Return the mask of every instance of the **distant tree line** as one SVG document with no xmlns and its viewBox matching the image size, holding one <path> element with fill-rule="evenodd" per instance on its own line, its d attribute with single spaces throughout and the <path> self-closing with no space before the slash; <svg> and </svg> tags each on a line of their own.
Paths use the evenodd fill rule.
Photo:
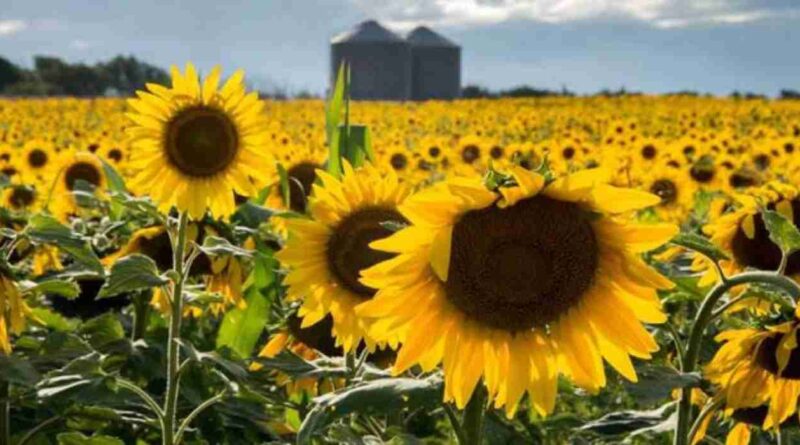
<svg viewBox="0 0 800 445">
<path fill-rule="evenodd" d="M 169 75 L 165 70 L 143 62 L 132 56 L 123 56 L 119 55 L 110 60 L 92 65 L 81 63 L 68 63 L 56 57 L 44 56 L 35 56 L 33 69 L 27 69 L 16 65 L 0 56 L 0 95 L 13 96 L 70 96 L 85 97 L 111 95 L 133 95 L 137 89 L 142 89 L 147 82 L 169 83 Z"/>
<path fill-rule="evenodd" d="M 461 97 L 466 99 L 473 98 L 540 97 L 572 97 L 577 95 L 563 86 L 561 90 L 553 90 L 537 88 L 525 85 L 503 90 L 491 90 L 485 87 L 477 85 L 465 85 L 461 91 Z M 636 96 L 644 94 L 637 91 L 629 91 L 623 87 L 616 90 L 605 89 L 590 95 L 605 97 Z M 767 95 L 751 92 L 734 91 L 728 95 L 734 99 L 767 99 Z M 691 90 L 683 90 L 663 94 L 669 96 L 714 97 L 709 93 L 702 93 Z M 800 91 L 789 89 L 781 89 L 777 98 L 783 100 L 800 100 Z"/>
</svg>

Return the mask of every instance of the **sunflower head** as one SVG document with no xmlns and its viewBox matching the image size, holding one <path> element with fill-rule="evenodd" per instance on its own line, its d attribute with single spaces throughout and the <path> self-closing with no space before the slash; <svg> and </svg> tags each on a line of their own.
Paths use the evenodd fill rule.
<svg viewBox="0 0 800 445">
<path fill-rule="evenodd" d="M 634 210 L 656 204 L 660 200 L 651 194 L 605 185 L 606 172 L 598 168 L 550 181 L 540 174 L 512 165 L 507 175 L 496 174 L 489 187 L 484 181 L 464 178 L 442 183 L 409 198 L 399 209 L 412 224 L 387 238 L 373 242 L 371 246 L 396 256 L 362 272 L 362 284 L 379 289 L 374 298 L 359 305 L 357 312 L 365 318 L 376 317 L 371 333 L 379 340 L 399 335 L 400 347 L 394 372 L 401 372 L 418 363 L 426 371 L 443 361 L 445 376 L 445 398 L 463 406 L 482 376 L 496 407 L 505 406 L 508 416 L 513 414 L 523 393 L 527 390 L 537 411 L 544 414 L 553 409 L 556 377 L 559 373 L 572 377 L 578 384 L 593 391 L 604 385 L 603 358 L 628 378 L 636 379 L 629 356 L 648 357 L 657 345 L 640 323 L 664 321 L 655 289 L 671 286 L 669 282 L 646 266 L 636 254 L 659 246 L 677 232 L 673 225 L 638 225 L 622 217 Z"/>
<path fill-rule="evenodd" d="M 261 183 L 270 164 L 265 147 L 268 137 L 262 117 L 263 104 L 256 93 L 246 94 L 243 82 L 243 73 L 239 70 L 219 89 L 220 69 L 216 66 L 202 82 L 193 65 L 188 63 L 184 74 L 172 67 L 172 88 L 149 84 L 147 92 L 137 92 L 138 98 L 129 100 L 129 106 L 135 110 L 127 115 L 136 124 L 128 130 L 133 148 L 131 166 L 139 170 L 132 184 L 133 190 L 149 194 L 164 212 L 175 206 L 188 212 L 195 219 L 199 218 L 209 209 L 214 216 L 228 217 L 235 209 L 234 192 L 242 196 L 253 196 L 256 192 L 256 183 Z"/>
</svg>

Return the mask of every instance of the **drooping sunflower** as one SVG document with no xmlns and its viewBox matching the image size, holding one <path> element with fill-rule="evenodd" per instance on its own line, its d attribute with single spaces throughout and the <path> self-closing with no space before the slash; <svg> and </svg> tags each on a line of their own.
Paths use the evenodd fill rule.
<svg viewBox="0 0 800 445">
<path fill-rule="evenodd" d="M 717 341 L 724 342 L 711 361 L 705 368 L 705 374 L 710 381 L 716 385 L 725 399 L 726 407 L 732 409 L 768 407 L 761 427 L 767 430 L 776 428 L 796 412 L 800 390 L 800 351 L 798 347 L 797 335 L 800 322 L 793 320 L 776 326 L 769 326 L 765 328 L 748 328 L 725 331 L 716 337 Z"/>
<path fill-rule="evenodd" d="M 30 316 L 31 310 L 23 298 L 14 280 L 4 270 L 0 274 L 0 352 L 10 356 L 12 349 L 10 338 L 10 334 L 19 334 L 24 330 L 26 323 L 26 318 Z"/>
<path fill-rule="evenodd" d="M 234 192 L 242 196 L 253 196 L 263 181 L 263 172 L 270 167 L 270 157 L 265 149 L 268 136 L 262 114 L 263 104 L 256 92 L 246 93 L 242 71 L 236 71 L 220 89 L 220 68 L 215 66 L 201 84 L 194 66 L 188 63 L 184 74 L 172 66 L 172 88 L 148 83 L 148 92 L 138 91 L 138 97 L 127 102 L 136 111 L 126 114 L 136 125 L 126 131 L 131 139 L 131 154 L 130 167 L 138 171 L 130 185 L 134 191 L 151 196 L 162 211 L 167 211 L 174 206 L 189 213 L 193 219 L 200 219 L 208 208 L 215 217 L 227 217 L 235 211 Z"/>
<path fill-rule="evenodd" d="M 276 256 L 289 271 L 284 281 L 289 287 L 287 297 L 291 300 L 303 300 L 298 314 L 303 320 L 302 327 L 312 326 L 329 314 L 333 317 L 333 331 L 337 344 L 350 351 L 357 347 L 363 338 L 371 349 L 375 345 L 366 335 L 366 327 L 363 320 L 355 314 L 355 306 L 373 297 L 375 289 L 361 283 L 358 278 L 361 271 L 392 256 L 368 247 L 372 241 L 386 237 L 392 232 L 384 223 L 404 223 L 405 219 L 396 209 L 409 193 L 392 172 L 384 176 L 371 164 L 355 170 L 345 162 L 345 171 L 341 181 L 320 170 L 316 173 L 323 185 L 315 185 L 309 206 L 312 219 L 286 219 L 289 235 L 286 245 Z"/>
<path fill-rule="evenodd" d="M 478 179 L 453 180 L 414 195 L 399 208 L 412 225 L 383 240 L 374 242 L 369 246 L 397 256 L 362 272 L 362 284 L 379 289 L 375 297 L 357 308 L 358 315 L 373 319 L 369 334 L 380 340 L 398 336 L 401 344 L 393 372 L 400 373 L 419 363 L 426 372 L 443 362 L 445 377 L 445 399 L 463 408 L 481 378 L 495 404 L 512 416 L 526 390 L 535 409 L 543 415 L 552 411 L 555 402 L 557 374 L 562 373 L 592 392 L 606 384 L 603 359 L 631 381 L 637 379 L 629 356 L 648 358 L 658 347 L 641 322 L 659 323 L 665 320 L 655 289 L 671 287 L 671 283 L 644 263 L 637 254 L 661 246 L 678 231 L 672 224 L 635 224 L 621 215 L 658 203 L 659 197 L 644 192 L 616 188 L 603 183 L 604 174 L 598 169 L 583 171 L 546 184 L 543 176 L 519 167 L 509 168 L 515 184 L 492 192 Z"/>
</svg>

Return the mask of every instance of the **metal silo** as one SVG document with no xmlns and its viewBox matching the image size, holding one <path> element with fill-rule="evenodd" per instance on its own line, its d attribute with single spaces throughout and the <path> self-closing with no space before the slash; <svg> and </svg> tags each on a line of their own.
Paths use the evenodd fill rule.
<svg viewBox="0 0 800 445">
<path fill-rule="evenodd" d="M 351 98 L 358 100 L 408 100 L 411 96 L 411 59 L 409 45 L 404 39 L 385 28 L 375 21 L 371 20 L 359 24 L 353 29 L 331 39 L 331 81 L 330 85 L 334 85 L 338 68 L 343 60 L 347 61 L 351 68 L 351 85 L 350 92 Z"/>
<path fill-rule="evenodd" d="M 412 62 L 412 98 L 416 100 L 437 99 L 452 99 L 460 96 L 461 80 L 461 47 L 427 27 L 421 26 L 415 29 L 407 36 L 407 40 L 411 46 Z"/>
</svg>

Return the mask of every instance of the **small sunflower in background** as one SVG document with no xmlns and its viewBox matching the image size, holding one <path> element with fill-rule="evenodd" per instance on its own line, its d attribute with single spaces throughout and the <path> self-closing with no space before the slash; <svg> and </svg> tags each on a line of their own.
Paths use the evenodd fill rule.
<svg viewBox="0 0 800 445">
<path fill-rule="evenodd" d="M 363 338 L 372 350 L 376 344 L 368 337 L 364 321 L 355 314 L 355 306 L 373 297 L 375 289 L 363 284 L 359 279 L 361 271 L 393 256 L 368 247 L 371 242 L 389 236 L 393 231 L 385 224 L 404 224 L 406 220 L 397 209 L 409 193 L 407 188 L 399 183 L 396 175 L 390 173 L 384 176 L 373 166 L 367 165 L 356 170 L 346 163 L 341 181 L 321 170 L 316 171 L 322 185 L 315 185 L 309 206 L 311 219 L 297 218 L 286 220 L 289 236 L 285 247 L 274 256 L 290 271 L 283 282 L 288 286 L 287 299 L 303 301 L 298 314 L 303 319 L 302 328 L 312 326 L 331 314 L 333 321 L 333 332 L 337 343 L 346 351 L 351 351 L 358 347 Z"/>
<path fill-rule="evenodd" d="M 310 195 L 312 191 L 312 186 L 316 180 L 316 171 L 323 168 L 327 158 L 327 151 L 314 149 L 307 146 L 300 146 L 289 144 L 280 148 L 275 154 L 277 163 L 285 170 L 289 189 L 289 202 L 284 202 L 283 192 L 280 186 L 280 176 L 276 167 L 271 169 L 271 176 L 268 182 L 273 185 L 267 204 L 270 208 L 289 209 L 298 213 L 305 213 Z"/>
<path fill-rule="evenodd" d="M 130 183 L 131 188 L 138 193 L 150 195 L 162 211 L 167 212 L 173 207 L 188 212 L 193 219 L 200 219 L 208 210 L 216 217 L 227 217 L 235 211 L 234 192 L 241 196 L 253 196 L 258 192 L 257 185 L 263 185 L 264 171 L 271 167 L 271 158 L 264 148 L 269 139 L 262 113 L 264 105 L 256 92 L 246 93 L 242 71 L 237 71 L 219 88 L 220 68 L 215 66 L 201 84 L 195 67 L 188 63 L 183 74 L 174 66 L 171 71 L 172 87 L 148 84 L 148 92 L 140 91 L 137 98 L 127 101 L 133 111 L 126 115 L 136 124 L 127 131 L 131 139 L 131 155 L 130 166 L 138 172 Z"/>
<path fill-rule="evenodd" d="M 77 188 L 79 191 L 79 184 L 87 185 L 97 191 L 104 191 L 107 186 L 106 177 L 103 165 L 99 158 L 93 154 L 86 152 L 72 152 L 62 155 L 57 168 L 58 173 L 54 178 L 55 182 L 52 186 L 52 195 L 48 201 L 54 214 L 63 221 L 77 212 L 78 208 L 78 203 L 73 193 Z"/>
<path fill-rule="evenodd" d="M 20 158 L 19 162 L 25 182 L 30 184 L 39 183 L 47 180 L 54 163 L 55 153 L 53 144 L 45 140 L 37 139 L 26 142 L 19 154 Z"/>
<path fill-rule="evenodd" d="M 30 185 L 12 184 L 4 189 L 2 193 L 2 198 L 3 206 L 15 212 L 30 212 L 38 210 L 42 203 L 41 195 L 35 187 Z"/>
<path fill-rule="evenodd" d="M 642 185 L 642 189 L 659 197 L 661 201 L 653 207 L 655 211 L 662 220 L 676 223 L 680 223 L 684 221 L 694 205 L 694 196 L 697 189 L 694 183 L 687 178 L 685 172 L 679 168 L 670 167 L 664 161 L 653 164 L 646 178 L 646 182 Z"/>
<path fill-rule="evenodd" d="M 604 173 L 598 168 L 563 177 L 548 184 L 543 176 L 519 167 L 510 168 L 510 186 L 489 190 L 479 179 L 455 179 L 416 194 L 399 207 L 412 225 L 370 246 L 396 256 L 362 272 L 362 284 L 379 289 L 374 298 L 358 306 L 357 314 L 371 319 L 370 332 L 378 341 L 399 337 L 401 344 L 393 371 L 398 374 L 418 364 L 427 372 L 443 362 L 445 378 L 445 398 L 463 409 L 482 377 L 496 408 L 505 407 L 507 415 L 512 416 L 526 390 L 535 410 L 543 415 L 553 411 L 558 373 L 564 373 L 580 386 L 594 392 L 606 384 L 603 359 L 627 378 L 637 380 L 630 356 L 646 359 L 659 347 L 641 323 L 662 323 L 666 318 L 655 290 L 672 287 L 672 283 L 644 263 L 637 255 L 662 245 L 678 232 L 671 224 L 636 224 L 623 215 L 659 203 L 658 196 L 638 191 L 621 189 L 604 184 Z"/>
</svg>

